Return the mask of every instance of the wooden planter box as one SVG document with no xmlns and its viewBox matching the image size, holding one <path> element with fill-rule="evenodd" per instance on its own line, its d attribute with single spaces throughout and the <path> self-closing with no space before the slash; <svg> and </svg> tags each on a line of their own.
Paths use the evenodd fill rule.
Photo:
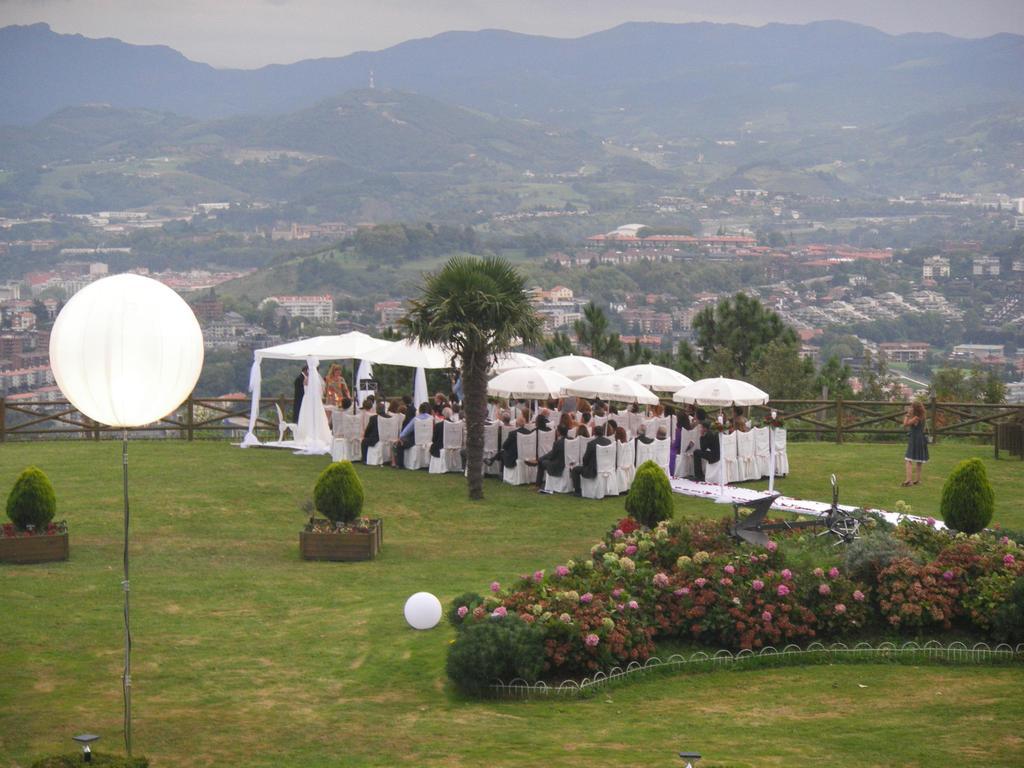
<svg viewBox="0 0 1024 768">
<path fill-rule="evenodd" d="M 383 543 L 382 520 L 372 520 L 376 525 L 371 531 L 363 532 L 328 533 L 300 532 L 300 554 L 304 560 L 342 561 L 361 561 L 374 559 L 381 548 Z"/>
<path fill-rule="evenodd" d="M 69 556 L 69 541 L 67 532 L 61 534 L 8 537 L 0 537 L 0 562 L 24 564 L 50 562 L 67 560 Z"/>
</svg>

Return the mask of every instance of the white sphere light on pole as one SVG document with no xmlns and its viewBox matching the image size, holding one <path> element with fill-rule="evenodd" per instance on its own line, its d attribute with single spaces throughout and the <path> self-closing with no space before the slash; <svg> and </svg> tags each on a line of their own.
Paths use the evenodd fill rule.
<svg viewBox="0 0 1024 768">
<path fill-rule="evenodd" d="M 192 310 L 178 294 L 158 281 L 133 274 L 121 274 L 98 280 L 75 294 L 58 315 L 50 336 L 50 362 L 57 385 L 70 402 L 85 415 L 102 424 L 114 427 L 134 427 L 152 423 L 176 409 L 193 390 L 202 368 L 204 354 L 201 329 Z"/>
</svg>

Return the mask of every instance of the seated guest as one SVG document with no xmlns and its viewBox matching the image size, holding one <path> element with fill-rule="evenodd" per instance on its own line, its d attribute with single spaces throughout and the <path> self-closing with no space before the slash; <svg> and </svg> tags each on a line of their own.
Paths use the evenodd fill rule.
<svg viewBox="0 0 1024 768">
<path fill-rule="evenodd" d="M 419 412 L 409 419 L 403 427 L 398 440 L 395 441 L 392 453 L 392 467 L 404 467 L 404 452 L 414 446 L 415 440 L 415 421 L 420 421 L 432 418 L 431 415 L 431 409 L 429 403 L 423 401 L 419 408 Z"/>
<path fill-rule="evenodd" d="M 700 433 L 699 447 L 693 451 L 695 480 L 704 481 L 704 469 L 702 460 L 706 460 L 710 464 L 718 463 L 720 456 L 720 448 L 719 435 L 711 430 L 708 421 L 701 421 L 700 426 Z"/>
<path fill-rule="evenodd" d="M 579 424 L 582 425 L 589 426 L 591 421 L 591 415 L 590 411 L 582 411 L 580 417 Z"/>
<path fill-rule="evenodd" d="M 379 439 L 378 418 L 386 416 L 386 409 L 382 402 L 374 415 L 370 416 L 363 433 L 363 437 L 361 443 L 362 462 L 366 464 L 368 448 L 379 444 Z"/>
<path fill-rule="evenodd" d="M 522 434 L 531 434 L 533 431 L 526 427 L 527 420 L 521 412 L 516 421 L 517 429 L 508 434 L 502 446 L 500 454 L 503 468 L 512 469 L 516 466 L 518 460 L 518 446 L 517 435 Z"/>
<path fill-rule="evenodd" d="M 628 442 L 628 435 L 624 427 L 615 427 L 614 432 L 615 442 L 624 443 Z"/>
<path fill-rule="evenodd" d="M 586 425 L 581 425 L 577 427 L 576 437 L 581 438 L 590 439 L 590 433 Z"/>
<path fill-rule="evenodd" d="M 435 421 L 433 428 L 430 452 L 433 457 L 438 458 L 442 455 L 443 448 L 444 423 L 450 419 L 451 413 L 450 408 L 446 407 L 441 408 L 435 403 L 432 410 Z"/>
<path fill-rule="evenodd" d="M 663 426 L 659 426 L 656 432 L 656 440 L 666 440 L 668 433 L 667 427 Z"/>
<path fill-rule="evenodd" d="M 596 450 L 598 446 L 612 445 L 612 441 L 605 437 L 604 425 L 596 425 L 594 429 L 595 439 L 588 444 L 581 460 L 581 465 L 571 468 L 571 475 L 574 487 L 575 496 L 581 496 L 581 478 L 585 477 L 591 479 L 597 476 Z"/>
<path fill-rule="evenodd" d="M 654 439 L 650 437 L 646 434 L 646 424 L 640 424 L 637 429 L 637 440 L 642 443 L 647 444 L 653 443 Z"/>
<path fill-rule="evenodd" d="M 556 438 L 551 450 L 547 453 L 535 460 L 526 460 L 527 464 L 538 467 L 537 478 L 537 489 L 542 492 L 546 473 L 556 476 L 561 476 L 565 469 L 564 441 L 567 435 L 567 429 L 563 426 L 559 425 L 556 431 Z"/>
<path fill-rule="evenodd" d="M 746 432 L 749 427 L 744 412 L 743 408 L 739 406 L 735 406 L 733 410 L 733 414 L 731 422 L 731 427 L 730 431 Z"/>
<path fill-rule="evenodd" d="M 547 416 L 544 414 L 539 414 L 535 421 L 535 426 L 537 430 L 544 431 L 550 431 L 549 421 Z"/>
<path fill-rule="evenodd" d="M 616 420 L 612 418 L 608 418 L 605 425 L 606 429 L 606 435 L 613 436 L 618 428 L 618 424 Z"/>
<path fill-rule="evenodd" d="M 561 413 L 558 424 L 559 428 L 564 426 L 567 430 L 574 428 L 575 424 L 572 414 L 566 413 Z"/>
</svg>

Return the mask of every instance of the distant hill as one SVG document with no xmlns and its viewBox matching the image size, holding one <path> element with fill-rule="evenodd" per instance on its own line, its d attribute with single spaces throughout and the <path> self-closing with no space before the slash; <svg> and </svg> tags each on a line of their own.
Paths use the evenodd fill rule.
<svg viewBox="0 0 1024 768">
<path fill-rule="evenodd" d="M 500 116 L 533 119 L 571 129 L 582 128 L 616 137 L 695 136 L 747 128 L 789 131 L 836 124 L 876 125 L 893 122 L 924 110 L 938 111 L 974 104 L 1024 101 L 1018 77 L 1024 62 L 1024 37 L 1005 34 L 974 41 L 935 34 L 891 35 L 846 22 L 821 22 L 804 25 L 773 24 L 758 28 L 735 25 L 632 23 L 575 39 L 546 38 L 501 31 L 455 32 L 407 42 L 384 50 L 247 70 L 220 70 L 191 61 L 172 49 L 55 33 L 45 24 L 0 28 L 0 114 L 7 123 L 28 124 L 68 105 L 99 101 L 120 108 L 168 111 L 203 119 L 295 111 L 366 84 L 371 68 L 381 86 L 416 92 Z"/>
</svg>

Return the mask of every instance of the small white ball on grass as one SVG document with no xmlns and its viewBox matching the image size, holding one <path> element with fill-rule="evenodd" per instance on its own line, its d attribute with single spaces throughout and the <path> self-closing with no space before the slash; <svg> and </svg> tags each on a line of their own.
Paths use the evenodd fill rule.
<svg viewBox="0 0 1024 768">
<path fill-rule="evenodd" d="M 420 630 L 433 629 L 439 622 L 442 615 L 442 605 L 436 596 L 427 592 L 418 592 L 409 597 L 404 606 L 404 616 L 409 625 L 415 629 Z"/>
</svg>

